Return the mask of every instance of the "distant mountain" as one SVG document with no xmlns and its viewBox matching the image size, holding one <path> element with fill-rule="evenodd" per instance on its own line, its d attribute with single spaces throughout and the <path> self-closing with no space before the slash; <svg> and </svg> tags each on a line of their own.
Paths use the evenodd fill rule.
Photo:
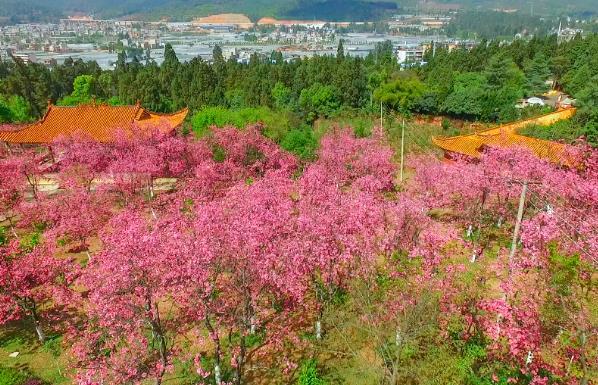
<svg viewBox="0 0 598 385">
<path fill-rule="evenodd" d="M 20 20 L 41 20 L 59 15 L 66 15 L 74 13 L 90 13 L 98 17 L 120 17 L 133 16 L 141 18 L 152 18 L 169 17 L 181 20 L 188 20 L 198 16 L 205 16 L 210 14 L 227 12 L 244 13 L 254 20 L 265 16 L 282 17 L 298 17 L 310 19 L 339 20 L 372 20 L 377 19 L 387 11 L 393 12 L 398 9 L 397 2 L 393 0 L 55 0 L 51 1 L 43 0 L 0 0 L 0 16 L 9 17 Z"/>
<path fill-rule="evenodd" d="M 41 21 L 51 21 L 62 15 L 62 10 L 52 5 L 48 6 L 46 2 L 42 1 L 24 0 L 0 0 L 0 25 L 5 24 L 12 24 L 20 22 Z"/>
<path fill-rule="evenodd" d="M 378 19 L 382 16 L 405 9 L 410 12 L 416 9 L 422 10 L 445 9 L 456 7 L 471 9 L 518 8 L 526 11 L 533 11 L 537 14 L 586 13 L 598 14 L 598 0 L 535 0 L 523 2 L 519 0 L 0 0 L 0 22 L 44 21 L 75 13 L 92 14 L 97 17 L 124 17 L 146 19 L 157 19 L 164 17 L 180 20 L 189 20 L 195 17 L 218 13 L 230 12 L 247 14 L 254 21 L 264 16 L 314 19 L 356 21 Z"/>
<path fill-rule="evenodd" d="M 528 0 L 524 1 L 518 0 L 428 0 L 426 1 L 417 1 L 420 5 L 433 3 L 442 4 L 450 3 L 455 4 L 459 4 L 465 9 L 517 9 L 524 12 L 529 12 L 538 15 L 582 14 L 580 13 L 593 14 L 598 14 L 598 0 L 571 0 L 567 1 L 559 0 Z"/>
</svg>

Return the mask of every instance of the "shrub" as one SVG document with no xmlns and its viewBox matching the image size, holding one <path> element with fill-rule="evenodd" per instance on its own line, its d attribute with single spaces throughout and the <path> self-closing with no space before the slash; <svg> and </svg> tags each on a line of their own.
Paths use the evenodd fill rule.
<svg viewBox="0 0 598 385">
<path fill-rule="evenodd" d="M 443 118 L 441 124 L 442 128 L 445 130 L 447 130 L 451 128 L 451 122 L 447 118 Z"/>
<path fill-rule="evenodd" d="M 15 123 L 23 123 L 32 120 L 32 118 L 29 114 L 29 106 L 25 99 L 20 96 L 13 96 L 9 98 L 5 98 L 0 95 L 0 123 L 14 122 Z"/>
<path fill-rule="evenodd" d="M 35 231 L 26 235 L 21 238 L 20 243 L 21 247 L 28 252 L 30 252 L 40 243 L 41 239 L 41 232 L 39 231 Z"/>
<path fill-rule="evenodd" d="M 0 385 L 22 385 L 28 380 L 29 376 L 25 373 L 14 368 L 6 368 L 0 367 Z"/>
<path fill-rule="evenodd" d="M 241 129 L 250 124 L 261 122 L 265 125 L 264 135 L 269 138 L 279 142 L 290 129 L 289 117 L 287 112 L 277 112 L 265 107 L 233 109 L 229 109 L 222 107 L 205 107 L 193 115 L 191 122 L 193 131 L 197 137 L 202 137 L 208 134 L 211 126 L 221 127 L 231 125 Z"/>
<path fill-rule="evenodd" d="M 305 160 L 311 159 L 314 157 L 318 142 L 316 136 L 311 128 L 305 128 L 303 129 L 294 129 L 288 132 L 281 141 L 281 147 Z"/>
<path fill-rule="evenodd" d="M 326 382 L 322 379 L 319 376 L 317 368 L 317 363 L 313 358 L 304 362 L 301 368 L 297 384 L 300 385 L 326 385 Z"/>
<path fill-rule="evenodd" d="M 594 147 L 598 146 L 598 131 L 595 126 L 582 124 L 576 119 L 574 118 L 569 120 L 563 120 L 555 123 L 549 126 L 529 125 L 521 129 L 519 133 L 523 135 L 529 136 L 541 139 L 556 141 L 564 141 L 568 143 L 571 143 L 581 137 L 585 137 L 588 143 Z"/>
</svg>

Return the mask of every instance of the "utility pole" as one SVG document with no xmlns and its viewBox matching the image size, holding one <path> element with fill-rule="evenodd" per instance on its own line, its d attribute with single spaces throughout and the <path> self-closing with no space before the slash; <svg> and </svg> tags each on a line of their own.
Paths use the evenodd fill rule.
<svg viewBox="0 0 598 385">
<path fill-rule="evenodd" d="M 383 104 L 381 100 L 380 105 L 380 125 L 382 129 L 383 127 Z"/>
<path fill-rule="evenodd" d="M 528 186 L 528 182 L 525 180 L 523 183 L 522 189 L 520 197 L 516 223 L 513 236 L 511 248 L 509 256 L 509 264 L 511 264 L 516 250 L 519 233 L 525 204 L 525 200 Z"/>
<path fill-rule="evenodd" d="M 403 117 L 402 124 L 401 143 L 401 154 L 400 173 L 400 182 L 403 182 L 404 174 L 404 142 L 405 124 L 405 120 Z"/>
</svg>

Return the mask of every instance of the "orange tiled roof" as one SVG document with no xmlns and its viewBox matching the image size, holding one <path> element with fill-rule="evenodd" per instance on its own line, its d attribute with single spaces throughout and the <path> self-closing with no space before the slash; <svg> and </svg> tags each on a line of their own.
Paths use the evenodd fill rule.
<svg viewBox="0 0 598 385">
<path fill-rule="evenodd" d="M 568 153 L 566 145 L 560 143 L 538 139 L 516 134 L 508 131 L 502 131 L 498 129 L 493 129 L 469 135 L 464 135 L 452 137 L 432 137 L 433 143 L 447 152 L 460 154 L 475 158 L 479 158 L 484 147 L 497 148 L 501 148 L 522 147 L 528 149 L 537 156 L 558 164 L 572 165 L 572 161 Z"/>
<path fill-rule="evenodd" d="M 125 130 L 131 130 L 134 125 L 146 130 L 155 127 L 166 133 L 171 132 L 182 124 L 188 113 L 188 108 L 172 114 L 159 114 L 148 111 L 139 105 L 127 106 L 111 106 L 103 104 L 87 104 L 74 107 L 66 107 L 50 105 L 44 117 L 38 122 L 20 129 L 8 131 L 0 131 L 0 141 L 11 143 L 36 144 L 49 144 L 61 135 L 70 135 L 76 132 L 81 132 L 100 142 L 108 142 L 112 140 L 116 131 L 120 129 Z"/>
</svg>

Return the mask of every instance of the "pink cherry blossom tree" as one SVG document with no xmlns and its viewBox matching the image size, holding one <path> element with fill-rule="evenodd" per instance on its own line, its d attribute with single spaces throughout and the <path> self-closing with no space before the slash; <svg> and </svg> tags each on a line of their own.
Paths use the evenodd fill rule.
<svg viewBox="0 0 598 385">
<path fill-rule="evenodd" d="M 234 383 L 242 383 L 248 360 L 259 356 L 272 345 L 278 345 L 285 336 L 276 331 L 272 324 L 285 322 L 291 311 L 299 306 L 306 289 L 306 282 L 303 275 L 302 255 L 296 241 L 297 233 L 296 203 L 293 199 L 294 186 L 291 179 L 278 173 L 271 173 L 249 184 L 243 181 L 235 185 L 222 197 L 205 203 L 198 204 L 192 215 L 192 241 L 186 242 L 190 247 L 178 247 L 185 252 L 187 261 L 181 267 L 182 281 L 187 284 L 186 290 L 180 292 L 188 316 L 201 326 L 207 328 L 214 347 L 214 374 L 217 384 L 221 381 L 222 360 L 225 354 L 230 357 Z M 223 331 L 228 331 L 230 351 L 224 353 L 221 341 Z M 263 340 L 257 345 L 248 345 L 249 335 L 259 333 Z M 230 334 L 236 335 L 234 344 L 230 345 Z"/>
<path fill-rule="evenodd" d="M 81 251 L 88 250 L 88 239 L 97 235 L 99 230 L 105 225 L 112 215 L 110 208 L 111 200 L 106 199 L 104 194 L 94 193 L 82 188 L 73 188 L 42 203 L 43 211 L 41 218 L 48 228 L 44 235 L 55 242 L 60 240 L 72 246 L 72 251 Z"/>
<path fill-rule="evenodd" d="M 16 240 L 4 246 L 0 246 L 0 324 L 24 318 L 30 320 L 37 334 L 39 341 L 43 343 L 46 337 L 43 326 L 45 314 L 58 302 L 58 298 L 64 295 L 70 279 L 68 279 L 69 265 L 68 261 L 56 259 L 53 255 L 53 249 L 46 244 L 36 246 L 31 250 L 23 250 Z"/>
<path fill-rule="evenodd" d="M 168 251 L 163 248 L 161 242 L 163 234 L 147 220 L 137 213 L 125 211 L 114 218 L 109 224 L 109 229 L 101 236 L 105 248 L 94 257 L 83 274 L 80 281 L 89 293 L 84 309 L 87 319 L 84 327 L 78 334 L 74 350 L 79 383 L 88 383 L 92 381 L 99 383 L 124 384 L 141 381 L 146 378 L 154 378 L 156 384 L 161 384 L 166 373 L 172 371 L 174 340 L 178 326 L 174 313 L 163 309 L 173 309 L 173 303 L 168 301 L 168 289 L 164 284 L 172 267 Z"/>
<path fill-rule="evenodd" d="M 598 229 L 594 213 L 598 207 L 596 197 L 598 182 L 595 177 L 594 158 L 590 153 L 582 170 L 560 167 L 537 158 L 522 149 L 488 151 L 479 162 L 462 161 L 440 163 L 429 159 L 419 159 L 415 161 L 416 174 L 410 191 L 432 207 L 440 208 L 456 216 L 463 232 L 461 238 L 473 248 L 473 254 L 481 257 L 485 248 L 501 248 L 511 236 L 522 186 L 527 183 L 522 228 L 514 258 L 507 260 L 503 249 L 495 263 L 495 278 L 502 282 L 498 291 L 489 287 L 472 297 L 474 306 L 458 308 L 454 299 L 447 302 L 453 310 L 467 316 L 491 342 L 490 352 L 503 362 L 511 365 L 540 383 L 546 373 L 574 379 L 571 368 L 576 366 L 583 367 L 581 379 L 587 378 L 588 305 L 586 277 L 595 269 L 596 239 L 595 234 Z M 471 236 L 471 224 L 486 237 L 484 247 L 476 249 L 476 238 Z M 555 285 L 559 271 L 564 270 L 563 262 L 570 270 L 568 284 Z M 547 321 L 547 314 L 556 311 L 562 312 L 561 322 Z M 460 280 L 454 280 L 443 292 L 452 293 L 451 287 L 458 287 Z M 505 226 L 499 228 L 497 216 Z M 554 325 L 560 323 L 560 327 L 554 330 Z"/>
</svg>

